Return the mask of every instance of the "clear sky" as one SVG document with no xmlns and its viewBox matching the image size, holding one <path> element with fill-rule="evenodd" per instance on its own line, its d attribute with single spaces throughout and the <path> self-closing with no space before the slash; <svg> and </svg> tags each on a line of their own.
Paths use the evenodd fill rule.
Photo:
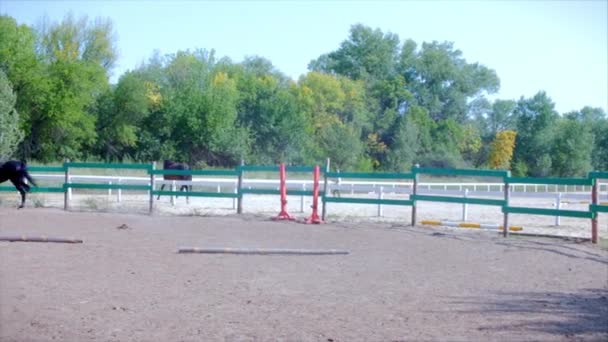
<svg viewBox="0 0 608 342">
<path fill-rule="evenodd" d="M 420 44 L 424 41 L 452 41 L 469 62 L 478 62 L 496 71 L 501 80 L 501 88 L 497 98 L 518 100 L 521 96 L 530 97 L 544 89 L 556 104 L 556 109 L 561 113 L 579 109 L 586 105 L 608 109 L 608 0 L 548 1 L 330 1 L 311 0 L 289 1 L 32 1 L 0 0 L 0 13 L 14 17 L 20 24 L 37 25 L 45 14 L 51 21 L 59 21 L 70 11 L 77 17 L 85 15 L 92 19 L 99 16 L 112 18 L 116 35 L 119 59 L 110 81 L 115 82 L 122 73 L 137 66 L 151 56 L 154 50 L 159 50 L 162 54 L 197 48 L 214 49 L 217 57 L 227 56 L 238 63 L 247 55 L 257 55 L 269 59 L 278 69 L 296 80 L 307 71 L 308 63 L 322 54 L 336 50 L 341 42 L 347 39 L 350 27 L 357 23 L 397 34 L 402 42 L 409 37 Z"/>
</svg>

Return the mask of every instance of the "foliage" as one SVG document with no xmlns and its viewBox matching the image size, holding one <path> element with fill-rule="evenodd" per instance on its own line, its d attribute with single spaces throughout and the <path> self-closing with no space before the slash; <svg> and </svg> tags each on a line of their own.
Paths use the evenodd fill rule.
<svg viewBox="0 0 608 342">
<path fill-rule="evenodd" d="M 19 117 L 17 112 L 15 109 L 16 97 L 12 90 L 11 85 L 5 73 L 0 68 L 0 162 L 10 158 L 13 154 L 18 144 L 23 139 L 23 134 L 19 127 Z"/>
<path fill-rule="evenodd" d="M 517 133 L 511 130 L 507 130 L 496 133 L 496 138 L 492 143 L 490 148 L 489 163 L 489 167 L 492 169 L 510 169 L 510 165 L 512 158 L 515 145 L 515 141 Z"/>
<path fill-rule="evenodd" d="M 21 158 L 54 161 L 66 158 L 143 161 L 173 159 L 201 167 L 212 166 L 232 167 L 242 159 L 251 164 L 275 164 L 282 161 L 294 164 L 322 163 L 329 156 L 333 165 L 343 170 L 407 170 L 414 164 L 442 167 L 512 167 L 514 175 L 581 175 L 591 169 L 608 169 L 608 122 L 604 110 L 589 107 L 561 116 L 556 112 L 551 98 L 541 90 L 532 98 L 488 100 L 489 95 L 499 90 L 500 81 L 494 70 L 479 63 L 467 61 L 452 42 L 417 42 L 359 24 L 353 26 L 345 40 L 334 50 L 320 56 L 309 64 L 310 72 L 293 81 L 262 56 L 248 56 L 238 64 L 227 58 L 216 58 L 214 50 L 177 51 L 166 56 L 154 51 L 147 62 L 121 76 L 116 84 L 110 85 L 108 80 L 116 60 L 115 37 L 111 20 L 78 18 L 68 15 L 59 24 L 45 20 L 37 30 L 17 23 L 12 17 L 0 16 L 0 71 L 7 76 L 0 81 L 1 134 L 13 136 L 11 152 L 21 133 L 24 137 L 14 154 Z"/>
<path fill-rule="evenodd" d="M 517 132 L 516 145 L 514 153 L 514 160 L 526 164 L 530 176 L 542 177 L 551 175 L 552 155 L 551 144 L 554 140 L 554 129 L 559 115 L 554 109 L 554 104 L 545 92 L 540 92 L 530 99 L 521 98 L 518 102 L 514 114 L 516 122 L 516 128 Z"/>
<path fill-rule="evenodd" d="M 552 146 L 552 173 L 557 176 L 563 177 L 574 176 L 585 176 L 591 169 L 591 155 L 593 147 L 593 135 L 590 127 L 583 123 L 572 120 L 562 119 L 557 124 L 555 136 Z"/>
</svg>

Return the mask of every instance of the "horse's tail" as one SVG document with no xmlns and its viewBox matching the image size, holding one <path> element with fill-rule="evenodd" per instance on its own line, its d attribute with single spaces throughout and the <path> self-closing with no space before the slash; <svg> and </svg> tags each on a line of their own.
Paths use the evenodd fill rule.
<svg viewBox="0 0 608 342">
<path fill-rule="evenodd" d="M 27 179 L 32 185 L 37 186 L 36 182 L 33 179 L 30 175 L 26 169 L 24 172 L 24 175 Z"/>
<path fill-rule="evenodd" d="M 22 161 L 22 171 L 23 175 L 28 181 L 30 183 L 35 186 L 37 186 L 36 182 L 34 180 L 29 173 L 27 169 L 26 163 Z"/>
</svg>

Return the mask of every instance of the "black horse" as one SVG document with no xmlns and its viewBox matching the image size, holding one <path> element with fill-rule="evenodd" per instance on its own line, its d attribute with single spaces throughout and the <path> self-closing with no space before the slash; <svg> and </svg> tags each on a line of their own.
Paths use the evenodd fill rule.
<svg viewBox="0 0 608 342">
<path fill-rule="evenodd" d="M 36 184 L 27 171 L 27 167 L 25 162 L 21 161 L 16 161 L 12 160 L 4 163 L 0 165 L 0 183 L 10 180 L 13 185 L 14 185 L 21 195 L 22 200 L 19 208 L 23 208 L 26 198 L 26 193 L 30 191 L 31 187 L 27 184 L 26 180 L 30 182 L 32 185 L 36 186 Z"/>
<path fill-rule="evenodd" d="M 163 167 L 164 170 L 190 170 L 190 167 L 184 163 L 180 163 L 169 160 L 164 160 Z M 192 175 L 179 175 L 163 174 L 163 179 L 166 180 L 192 181 Z M 179 191 L 192 191 L 192 185 L 181 185 Z M 160 191 L 162 191 L 166 184 L 162 184 Z M 157 200 L 160 199 L 160 195 L 158 195 Z M 186 195 L 187 199 L 189 197 Z"/>
</svg>

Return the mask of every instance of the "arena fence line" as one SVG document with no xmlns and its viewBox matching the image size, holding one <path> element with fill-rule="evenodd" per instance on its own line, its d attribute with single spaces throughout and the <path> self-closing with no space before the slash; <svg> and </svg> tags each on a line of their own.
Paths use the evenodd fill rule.
<svg viewBox="0 0 608 342">
<path fill-rule="evenodd" d="M 608 179 L 608 171 L 591 171 L 586 178 L 551 178 L 511 177 L 509 171 L 501 170 L 451 169 L 413 167 L 410 173 L 378 173 L 348 172 L 329 172 L 329 159 L 325 167 L 323 191 L 318 191 L 323 202 L 322 218 L 325 219 L 327 203 L 378 204 L 380 212 L 382 205 L 399 205 L 412 207 L 412 225 L 416 225 L 416 201 L 423 201 L 500 206 L 504 215 L 502 227 L 509 227 L 508 214 L 546 215 L 560 217 L 571 217 L 591 220 L 592 224 L 591 241 L 597 244 L 598 213 L 608 213 L 608 203 L 599 202 L 599 179 Z M 32 172 L 64 173 L 64 183 L 62 187 L 33 187 L 32 192 L 47 192 L 64 193 L 64 210 L 68 209 L 72 189 L 115 189 L 147 191 L 150 196 L 150 213 L 153 212 L 154 195 L 168 196 L 181 195 L 182 193 L 175 191 L 161 191 L 155 190 L 156 175 L 174 174 L 236 177 L 237 188 L 235 192 L 190 192 L 188 196 L 233 198 L 238 200 L 237 213 L 242 213 L 244 194 L 262 195 L 281 195 L 281 189 L 243 187 L 243 179 L 245 172 L 280 172 L 280 166 L 241 165 L 232 170 L 156 170 L 155 163 L 145 164 L 138 164 L 75 162 L 66 161 L 62 166 L 31 166 L 27 168 Z M 511 186 L 524 184 L 579 187 L 584 190 L 589 186 L 591 190 L 591 202 L 587 211 L 581 210 L 548 209 L 544 208 L 516 207 L 509 204 Z M 501 178 L 504 191 L 504 198 L 483 198 L 464 196 L 448 196 L 419 193 L 419 175 L 469 176 L 476 177 L 494 177 Z M 378 199 L 328 196 L 331 190 L 327 178 L 382 179 L 400 179 L 413 181 L 411 195 L 406 199 L 383 199 L 381 190 Z M 71 181 L 70 168 L 115 169 L 133 169 L 146 171 L 150 177 L 148 184 L 107 184 L 76 182 Z M 284 170 L 294 172 L 313 172 L 314 166 L 286 166 Z M 288 195 L 313 196 L 313 191 L 290 189 Z M 15 191 L 13 186 L 2 186 L 0 191 Z M 510 229 L 503 229 L 506 238 Z"/>
</svg>

